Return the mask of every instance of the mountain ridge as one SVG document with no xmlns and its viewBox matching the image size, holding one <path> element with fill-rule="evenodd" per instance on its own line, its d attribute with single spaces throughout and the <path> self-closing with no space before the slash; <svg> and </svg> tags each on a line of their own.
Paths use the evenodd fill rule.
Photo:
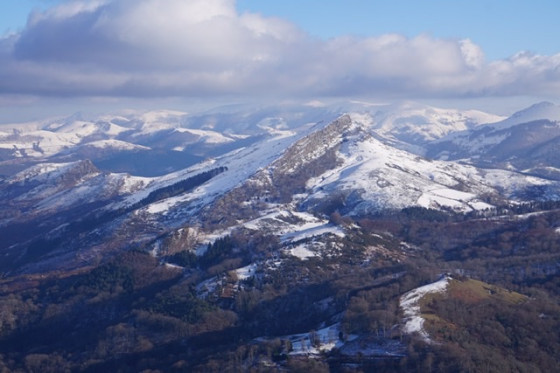
<svg viewBox="0 0 560 373">
<path fill-rule="evenodd" d="M 539 178 L 533 171 L 527 174 L 507 168 L 476 168 L 478 163 L 468 165 L 429 159 L 406 151 L 378 132 L 380 125 L 374 119 L 378 112 L 345 114 L 328 123 L 324 122 L 271 133 L 262 139 L 179 171 L 156 177 L 144 178 L 120 174 L 104 173 L 102 177 L 98 168 L 96 175 L 108 185 L 88 197 L 86 190 L 93 187 L 86 184 L 70 185 L 67 191 L 50 193 L 50 199 L 36 206 L 44 214 L 48 205 L 54 211 L 57 206 L 77 206 L 82 201 L 105 200 L 103 209 L 91 211 L 93 215 L 113 214 L 120 210 L 122 224 L 128 221 L 139 221 L 141 226 L 152 226 L 167 233 L 186 224 L 207 226 L 231 226 L 259 217 L 261 213 L 277 208 L 322 215 L 337 212 L 348 215 L 374 214 L 384 210 L 397 210 L 409 207 L 420 207 L 460 213 L 479 212 L 494 209 L 504 204 L 528 201 L 526 195 L 541 201 L 557 198 L 559 188 L 555 179 Z M 226 171 L 189 191 L 140 205 L 149 195 L 193 176 L 221 167 Z M 148 119 L 158 121 L 163 117 L 184 118 L 185 113 L 146 113 Z M 401 108 L 434 112 L 432 108 L 405 103 L 396 106 Z M 493 126 L 480 124 L 468 133 L 477 133 Z M 156 133 L 167 124 L 158 124 Z M 57 199 L 67 200 L 66 205 L 58 203 Z M 25 194 L 19 194 L 19 199 L 25 201 Z M 34 206 L 30 198 L 26 206 Z M 138 210 L 133 213 L 129 210 L 133 206 Z M 47 166 L 36 165 L 35 170 Z M 441 123 L 435 120 L 435 129 Z M 409 117 L 407 110 L 402 118 Z M 81 121 L 77 127 L 84 128 Z M 96 166 L 88 160 L 90 167 Z M 97 144 L 98 140 L 87 144 Z"/>
<path fill-rule="evenodd" d="M 538 168 L 556 171 L 555 122 L 545 118 L 497 130 L 493 124 L 469 122 L 457 112 L 404 103 L 404 107 L 351 105 L 354 110 L 340 113 L 342 106 L 303 112 L 302 107 L 258 108 L 243 116 L 238 107 L 191 116 L 167 111 L 89 121 L 74 116 L 61 131 L 83 130 L 81 140 L 56 155 L 41 154 L 37 137 L 19 131 L 2 137 L 4 147 L 16 140 L 32 149 L 0 162 L 5 175 L 0 182 L 0 317 L 0 370 L 26 371 L 33 363 L 47 371 L 201 371 L 330 371 L 407 371 L 424 370 L 459 371 L 464 367 L 491 366 L 550 371 L 558 364 L 558 277 L 560 265 L 560 180 L 540 175 Z M 472 145 L 480 135 L 499 139 L 461 159 L 458 146 L 451 147 L 446 161 L 438 146 L 454 136 Z M 110 171 L 137 161 L 142 169 L 154 166 L 156 172 L 147 176 Z M 240 132 L 222 131 L 241 119 Z M 106 144 L 121 147 L 116 154 L 99 146 Z M 51 330 L 68 330 L 68 338 L 59 338 Z M 435 280 L 445 278 L 445 292 L 433 293 L 444 284 Z M 427 132 L 406 129 L 421 124 Z M 174 153 L 177 163 L 163 162 Z M 524 163 L 509 156 L 523 155 Z M 525 346 L 535 347 L 528 355 Z"/>
</svg>

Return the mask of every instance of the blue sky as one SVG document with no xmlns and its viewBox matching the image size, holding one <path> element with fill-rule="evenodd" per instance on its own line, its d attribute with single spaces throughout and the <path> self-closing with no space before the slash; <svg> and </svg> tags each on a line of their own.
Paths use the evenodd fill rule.
<svg viewBox="0 0 560 373">
<path fill-rule="evenodd" d="M 3 0 L 0 6 L 0 33 L 13 32 L 21 29 L 25 26 L 29 14 L 33 11 L 47 9 L 61 2 L 58 0 Z"/>
<path fill-rule="evenodd" d="M 554 35 L 560 35 L 560 23 L 557 18 L 560 13 L 560 2 L 556 0 L 370 0 L 312 0 L 296 1 L 292 0 L 276 1 L 254 0 L 239 0 L 238 5 L 240 10 L 259 11 L 266 15 L 283 17 L 294 22 L 312 34 L 322 37 L 333 37 L 346 34 L 369 36 L 390 33 L 399 33 L 411 37 L 423 33 L 427 33 L 440 38 L 469 38 L 482 47 L 489 59 L 505 58 L 525 49 L 540 54 L 554 54 L 560 52 L 560 46 Z"/>
<path fill-rule="evenodd" d="M 269 1 L 265 0 L 2 0 L 0 11 L 0 121 L 10 117 L 10 112 L 52 110 L 55 106 L 65 110 L 78 104 L 115 107 L 133 102 L 155 102 L 159 104 L 183 102 L 270 99 L 362 98 L 389 101 L 406 99 L 462 102 L 502 102 L 556 100 L 560 92 L 560 24 L 557 20 L 560 8 L 558 0 L 298 0 Z"/>
</svg>

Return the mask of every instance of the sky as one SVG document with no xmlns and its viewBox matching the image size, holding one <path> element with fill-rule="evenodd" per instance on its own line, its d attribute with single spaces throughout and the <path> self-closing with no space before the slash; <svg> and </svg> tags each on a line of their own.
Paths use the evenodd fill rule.
<svg viewBox="0 0 560 373">
<path fill-rule="evenodd" d="M 522 108 L 514 106 L 542 100 L 557 102 L 560 91 L 560 21 L 560 2 L 555 0 L 319 0 L 2 0 L 0 7 L 0 122 L 23 120 L 93 108 L 113 110 L 127 106 L 180 108 L 189 105 L 210 105 L 237 102 L 292 100 L 296 101 L 357 99 L 375 101 L 415 100 L 479 108 L 497 113 Z"/>
</svg>

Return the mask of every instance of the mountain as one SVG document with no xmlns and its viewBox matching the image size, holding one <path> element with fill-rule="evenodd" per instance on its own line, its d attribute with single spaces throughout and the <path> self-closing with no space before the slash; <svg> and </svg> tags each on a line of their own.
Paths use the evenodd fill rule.
<svg viewBox="0 0 560 373">
<path fill-rule="evenodd" d="M 78 246 L 85 252 L 93 249 L 104 256 L 122 249 L 122 243 L 141 246 L 186 226 L 204 226 L 192 248 L 207 242 L 209 237 L 224 235 L 223 231 L 253 224 L 266 216 L 292 216 L 303 224 L 307 222 L 323 226 L 326 219 L 334 212 L 347 216 L 362 216 L 417 207 L 460 213 L 491 211 L 512 203 L 555 200 L 560 195 L 559 182 L 552 181 L 503 169 L 483 169 L 447 161 L 430 160 L 382 142 L 382 136 L 370 113 L 355 113 L 342 116 L 330 123 L 307 124 L 296 129 L 271 132 L 261 140 L 182 170 L 162 176 L 148 178 L 102 172 L 90 160 L 59 164 L 39 164 L 6 179 L 0 187 L 3 197 L 17 202 L 7 204 L 5 230 L 7 237 L 3 249 L 13 252 L 33 244 L 33 240 L 16 243 L 19 235 L 10 231 L 10 224 L 24 224 L 15 233 L 42 219 L 35 240 L 47 235 L 54 246 L 50 247 L 48 256 L 59 255 L 65 256 Z M 85 149 L 103 150 L 103 145 L 120 146 L 120 140 L 99 140 L 76 146 L 73 155 L 86 155 Z M 205 135 L 207 143 L 233 142 L 232 136 L 221 136 L 211 131 L 180 129 L 178 133 Z M 266 230 L 273 234 L 290 234 L 289 229 L 300 230 L 299 222 L 290 228 L 280 222 L 277 227 L 269 222 Z M 73 267 L 83 262 L 83 254 L 65 259 L 65 265 Z M 145 136 L 147 125 L 142 120 L 135 125 L 140 134 L 130 133 L 128 137 Z M 155 127 L 161 136 L 162 127 L 168 140 L 166 125 L 158 123 Z M 17 259 L 28 271 L 36 264 Z M 439 128 L 441 122 L 437 121 L 431 128 Z M 72 230 L 82 231 L 79 235 L 71 234 Z M 73 220 L 73 224 L 65 225 L 65 220 Z M 53 259 L 53 266 L 62 265 Z"/>
<path fill-rule="evenodd" d="M 45 163 L 31 167 L 5 180 L 0 186 L 0 197 L 8 203 L 3 208 L 5 214 L 13 213 L 23 219 L 29 219 L 29 215 L 36 217 L 49 211 L 59 211 L 74 206 L 95 202 L 110 201 L 121 195 L 131 193 L 136 190 L 142 189 L 149 179 L 122 174 L 107 174 L 100 171 L 88 160 L 69 163 Z M 3 226 L 9 222 L 2 222 Z"/>
<path fill-rule="evenodd" d="M 85 120 L 79 115 L 38 124 L 31 130 L 24 133 L 17 129 L 0 133 L 0 172 L 6 175 L 10 175 L 38 162 L 71 162 L 85 159 L 89 159 L 102 170 L 112 172 L 126 172 L 141 176 L 156 176 L 185 168 L 202 160 L 205 156 L 221 154 L 256 140 L 247 135 L 224 134 L 209 130 L 194 129 L 181 127 L 188 113 L 169 111 L 154 111 L 143 113 L 132 112 L 114 115 L 103 115 L 93 120 Z"/>
<path fill-rule="evenodd" d="M 385 142 L 409 151 L 423 153 L 422 144 L 452 132 L 472 128 L 480 124 L 502 119 L 493 115 L 475 111 L 463 111 L 435 108 L 410 102 L 391 105 L 375 105 L 355 102 L 326 105 L 306 105 L 286 104 L 274 106 L 252 107 L 240 105 L 219 108 L 200 113 L 189 113 L 174 111 L 127 112 L 103 115 L 93 119 L 86 119 L 79 113 L 69 117 L 30 124 L 24 127 L 13 125 L 3 127 L 0 133 L 0 174 L 8 176 L 38 162 L 67 162 L 89 159 L 102 170 L 112 172 L 127 172 L 139 176 L 158 176 L 194 165 L 209 156 L 215 157 L 271 136 L 290 132 L 314 123 L 327 123 L 348 112 L 361 113 L 368 116 L 377 136 Z"/>
<path fill-rule="evenodd" d="M 396 104 L 380 106 L 371 116 L 371 125 L 377 134 L 396 143 L 405 144 L 400 146 L 421 146 L 425 143 L 439 139 L 449 134 L 472 129 L 482 124 L 497 122 L 505 118 L 498 116 L 474 110 L 464 110 L 442 109 L 411 102 L 404 102 Z"/>
<path fill-rule="evenodd" d="M 226 196 L 221 200 L 231 200 L 233 204 L 225 207 L 228 217 L 237 220 L 243 217 L 238 214 L 251 209 L 253 201 L 265 200 L 277 203 L 296 203 L 296 208 L 323 213 L 338 210 L 343 214 L 354 215 L 370 214 L 385 210 L 396 210 L 412 206 L 460 211 L 464 212 L 488 209 L 494 207 L 490 202 L 516 198 L 536 187 L 542 187 L 543 194 L 539 198 L 554 198 L 558 193 L 558 183 L 522 175 L 504 170 L 483 170 L 454 163 L 428 160 L 384 144 L 370 135 L 372 129 L 362 115 L 342 117 L 297 142 L 286 150 L 284 154 L 233 191 L 231 197 Z M 264 207 L 254 208 L 261 212 Z"/>
<path fill-rule="evenodd" d="M 543 102 L 537 103 L 529 107 L 514 113 L 510 117 L 496 123 L 493 125 L 497 129 L 502 129 L 524 123 L 527 123 L 539 120 L 546 119 L 550 121 L 556 122 L 560 121 L 560 105 L 556 105 L 550 102 L 544 101 Z"/>
<path fill-rule="evenodd" d="M 427 156 L 435 159 L 461 160 L 484 167 L 506 168 L 551 179 L 558 180 L 560 176 L 560 161 L 556 155 L 560 147 L 560 107 L 547 102 L 543 102 L 516 113 L 502 121 L 470 130 L 451 134 L 432 143 L 428 147 Z"/>
<path fill-rule="evenodd" d="M 327 106 L 287 105 L 253 108 L 235 106 L 191 114 L 169 111 L 104 115 L 92 120 L 77 116 L 38 124 L 24 131 L 4 131 L 1 142 L 7 151 L 1 165 L 4 175 L 0 183 L 0 352 L 0 366 L 13 371 L 42 366 L 55 371 L 103 371 L 159 369 L 163 371 L 262 370 L 349 370 L 410 371 L 438 366 L 443 371 L 458 371 L 458 367 L 494 364 L 546 371 L 560 363 L 558 334 L 544 332 L 558 328 L 558 304 L 560 181 L 534 170 L 556 170 L 554 106 L 541 103 L 506 119 L 478 112 L 440 109 L 407 102 L 393 105 L 346 103 Z M 54 338 L 51 330 L 71 330 L 67 339 Z M 534 354 L 525 354 L 518 346 L 534 346 Z M 50 138 L 54 145 L 48 153 L 42 143 Z M 537 332 L 523 325 L 535 324 Z"/>
</svg>

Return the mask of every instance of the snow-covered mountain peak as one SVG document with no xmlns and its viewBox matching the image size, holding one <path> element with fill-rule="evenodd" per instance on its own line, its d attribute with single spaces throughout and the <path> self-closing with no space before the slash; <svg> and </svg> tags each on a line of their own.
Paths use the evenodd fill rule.
<svg viewBox="0 0 560 373">
<path fill-rule="evenodd" d="M 557 179 L 559 178 L 556 170 L 552 171 L 547 166 L 558 168 L 560 164 L 557 156 L 560 139 L 560 106 L 547 102 L 541 102 L 518 112 L 505 120 L 466 131 L 452 133 L 445 137 L 426 146 L 426 154 L 437 159 L 462 159 L 474 164 L 482 165 L 484 167 L 495 167 L 516 170 L 529 170 L 531 174 Z"/>
<path fill-rule="evenodd" d="M 203 142 L 209 144 L 216 144 L 229 143 L 235 141 L 235 138 L 233 137 L 226 136 L 218 132 L 213 131 L 209 130 L 203 130 L 183 128 L 176 128 L 174 131 L 178 133 L 189 134 L 196 138 L 198 142 Z"/>
<path fill-rule="evenodd" d="M 537 103 L 525 109 L 519 111 L 515 113 L 508 118 L 494 125 L 495 128 L 502 129 L 519 124 L 526 123 L 538 120 L 560 121 L 560 105 L 556 105 L 550 102 L 545 101 L 543 102 Z"/>
<path fill-rule="evenodd" d="M 169 128 L 175 127 L 179 127 L 184 120 L 188 113 L 178 111 L 164 110 L 158 110 L 156 111 L 149 111 L 141 114 L 134 117 L 135 120 L 142 123 L 142 128 L 150 127 L 165 126 Z"/>
<path fill-rule="evenodd" d="M 305 203 L 310 206 L 322 206 L 338 199 L 343 202 L 341 206 L 345 213 L 359 214 L 386 209 L 399 209 L 409 206 L 419 206 L 438 209 L 442 208 L 465 212 L 493 207 L 479 196 L 486 195 L 498 196 L 505 191 L 505 198 L 512 198 L 515 187 L 521 190 L 533 184 L 548 186 L 548 182 L 501 170 L 481 170 L 474 167 L 450 162 L 429 160 L 385 144 L 367 131 L 367 116 L 359 115 L 350 116 L 359 123 L 347 126 L 356 131 L 348 131 L 336 153 L 338 161 L 335 167 L 308 181 L 307 186 L 312 190 Z"/>
<path fill-rule="evenodd" d="M 114 128 L 122 128 L 123 130 L 112 134 L 117 135 L 125 130 L 134 131 L 134 135 L 148 135 L 166 130 L 172 130 L 181 127 L 187 116 L 186 112 L 167 110 L 154 110 L 145 112 L 129 111 L 129 112 L 112 115 L 104 115 L 97 118 L 95 122 L 107 124 Z"/>
<path fill-rule="evenodd" d="M 485 123 L 492 123 L 505 119 L 502 117 L 475 110 L 466 110 L 444 109 L 437 108 L 412 102 L 405 102 L 381 108 L 373 116 L 373 121 L 374 127 L 378 133 L 384 136 L 391 137 L 410 143 L 422 143 L 435 140 L 443 137 L 452 132 L 463 131 Z"/>
<path fill-rule="evenodd" d="M 556 105 L 551 102 L 547 101 L 543 101 L 534 104 L 513 114 L 511 117 L 520 117 L 526 115 L 537 115 L 540 113 L 546 112 L 554 108 Z"/>
<path fill-rule="evenodd" d="M 155 111 L 149 111 L 144 113 L 139 116 L 140 119 L 148 123 L 159 122 L 165 121 L 166 122 L 182 120 L 181 119 L 188 114 L 185 112 L 169 110 L 159 110 Z"/>
</svg>

